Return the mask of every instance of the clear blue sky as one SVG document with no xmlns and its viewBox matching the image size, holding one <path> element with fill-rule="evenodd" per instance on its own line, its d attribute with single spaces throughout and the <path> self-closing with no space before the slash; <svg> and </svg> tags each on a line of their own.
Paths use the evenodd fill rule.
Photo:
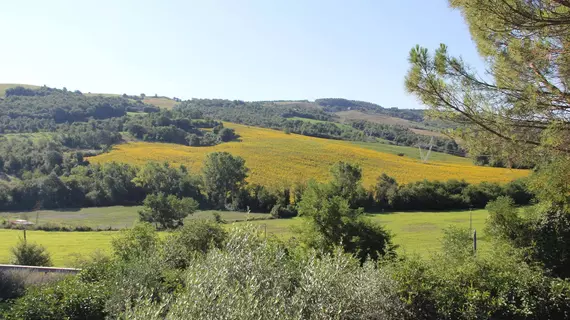
<svg viewBox="0 0 570 320">
<path fill-rule="evenodd" d="M 0 83 L 27 83 L 92 92 L 119 93 L 175 96 L 182 98 L 220 98 L 250 100 L 307 99 L 338 97 L 376 102 L 386 107 L 413 108 L 421 106 L 414 98 L 405 93 L 403 82 L 408 67 L 407 58 L 409 50 L 418 43 L 434 50 L 442 41 L 449 46 L 452 53 L 460 54 L 468 61 L 477 62 L 478 58 L 466 26 L 459 12 L 450 10 L 446 0 L 429 0 L 389 1 L 385 0 L 351 1 L 316 0 L 202 1 L 123 1 L 31 1 L 4 1 L 0 10 L 1 47 L 0 54 Z"/>
</svg>

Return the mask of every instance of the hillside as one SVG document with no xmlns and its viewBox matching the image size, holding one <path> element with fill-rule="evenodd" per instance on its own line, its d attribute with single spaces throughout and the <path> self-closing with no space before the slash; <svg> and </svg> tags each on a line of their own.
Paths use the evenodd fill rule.
<svg viewBox="0 0 570 320">
<path fill-rule="evenodd" d="M 153 105 L 160 108 L 168 109 L 172 109 L 177 102 L 173 99 L 166 97 L 161 96 L 159 97 L 147 97 L 141 101 L 145 103 Z M 4 84 L 0 84 L 0 98 L 2 98 L 5 94 L 6 89 L 8 89 L 20 86 L 21 87 L 32 89 L 37 89 L 42 86 L 23 84 L 14 84 L 6 83 Z M 88 92 L 84 95 L 91 96 L 95 96 L 99 95 L 109 97 L 115 96 L 119 96 L 122 94 L 110 93 L 94 93 Z"/>
<path fill-rule="evenodd" d="M 4 96 L 5 95 L 5 91 L 8 89 L 20 86 L 26 88 L 32 89 L 36 89 L 40 87 L 40 86 L 24 84 L 12 84 L 8 83 L 2 84 L 0 82 L 0 98 Z"/>
<path fill-rule="evenodd" d="M 198 172 L 206 154 L 216 151 L 226 151 L 242 157 L 246 160 L 246 166 L 250 168 L 249 182 L 271 186 L 289 185 L 293 183 L 305 181 L 310 178 L 322 181 L 329 179 L 329 169 L 332 164 L 341 160 L 360 164 L 363 168 L 364 184 L 368 186 L 373 184 L 377 176 L 384 172 L 394 177 L 401 183 L 425 179 L 436 180 L 463 179 L 475 183 L 483 181 L 505 182 L 528 175 L 529 171 L 499 168 L 481 167 L 473 165 L 469 159 L 433 152 L 432 161 L 426 164 L 420 162 L 413 154 L 417 154 L 417 149 L 378 144 L 359 145 L 350 142 L 322 139 L 286 133 L 279 131 L 229 123 L 225 123 L 226 127 L 233 128 L 240 136 L 241 142 L 230 142 L 211 147 L 193 147 L 171 144 L 137 142 L 115 146 L 111 152 L 88 158 L 91 163 L 102 163 L 114 161 L 142 164 L 149 160 L 158 161 L 167 161 L 174 164 L 183 164 L 189 166 L 192 171 Z M 400 156 L 392 154 L 401 150 L 409 155 Z M 383 146 L 387 147 L 387 152 L 379 152 Z"/>
<path fill-rule="evenodd" d="M 264 106 L 275 109 L 278 114 L 283 110 L 283 115 L 285 118 L 292 117 L 299 115 L 312 117 L 317 115 L 320 120 L 326 120 L 334 122 L 345 123 L 355 120 L 362 120 L 385 125 L 396 125 L 408 128 L 416 134 L 423 135 L 441 137 L 440 129 L 430 126 L 426 126 L 423 122 L 423 110 L 388 108 L 384 108 L 376 104 L 367 102 L 335 98 L 326 98 L 313 101 L 304 100 L 298 101 L 267 101 L 261 102 Z M 143 100 L 138 96 L 127 96 L 131 98 L 136 98 L 146 103 L 160 108 L 169 110 L 175 107 L 179 100 L 163 96 L 145 96 Z M 24 84 L 7 84 L 0 84 L 0 98 L 5 95 L 5 90 L 19 86 L 32 89 L 40 88 L 40 86 Z M 88 96 L 102 96 L 109 97 L 122 95 L 117 93 L 99 93 L 85 92 L 84 94 Z"/>
</svg>

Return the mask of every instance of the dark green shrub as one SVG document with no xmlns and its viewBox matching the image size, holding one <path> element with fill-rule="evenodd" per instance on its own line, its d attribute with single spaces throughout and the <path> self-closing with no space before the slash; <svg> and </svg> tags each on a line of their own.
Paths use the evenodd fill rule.
<svg viewBox="0 0 570 320">
<path fill-rule="evenodd" d="M 50 256 L 46 249 L 42 246 L 37 244 L 28 242 L 24 240 L 20 240 L 11 250 L 12 254 L 12 263 L 18 265 L 41 266 L 51 266 L 52 264 Z"/>
<path fill-rule="evenodd" d="M 0 271 L 0 303 L 4 302 L 4 301 L 17 298 L 23 295 L 25 291 L 25 281 L 24 276 L 20 273 L 5 271 Z"/>
<path fill-rule="evenodd" d="M 291 218 L 297 216 L 297 210 L 295 206 L 291 205 L 284 206 L 279 204 L 275 204 L 272 209 L 270 213 L 272 217 L 276 219 L 281 218 Z"/>
</svg>

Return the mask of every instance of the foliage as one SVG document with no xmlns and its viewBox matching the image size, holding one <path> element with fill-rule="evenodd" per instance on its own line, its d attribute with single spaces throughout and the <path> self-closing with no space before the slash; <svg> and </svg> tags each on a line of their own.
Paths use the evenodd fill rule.
<svg viewBox="0 0 570 320">
<path fill-rule="evenodd" d="M 425 180 L 399 186 L 395 191 L 390 192 L 390 196 L 387 200 L 391 208 L 398 210 L 444 210 L 447 208 L 483 208 L 488 202 L 496 199 L 501 196 L 507 196 L 517 200 L 516 204 L 521 205 L 529 204 L 533 196 L 520 181 L 514 181 L 508 184 L 502 186 L 496 183 L 483 182 L 479 184 L 469 184 L 464 181 L 450 180 L 446 182 Z"/>
<path fill-rule="evenodd" d="M 245 160 L 240 157 L 232 155 L 226 152 L 215 152 L 207 155 L 202 169 L 203 175 L 204 189 L 211 203 L 218 208 L 224 208 L 229 199 L 235 198 L 239 191 L 246 184 L 245 180 L 248 170 L 245 166 Z"/>
<path fill-rule="evenodd" d="M 16 301 L 6 315 L 6 319 L 43 320 L 78 319 L 88 319 L 93 320 L 105 318 L 107 314 L 104 309 L 106 300 L 108 299 L 109 291 L 102 283 L 91 283 L 80 281 L 78 278 L 70 277 L 61 281 L 37 287 L 30 288 L 26 293 L 26 295 Z"/>
<path fill-rule="evenodd" d="M 227 235 L 226 231 L 216 222 L 201 219 L 197 219 L 185 225 L 169 236 L 165 241 L 166 246 L 164 248 L 165 262 L 175 268 L 180 269 L 188 268 L 195 253 L 205 254 L 213 248 L 221 249 L 226 241 Z"/>
<path fill-rule="evenodd" d="M 514 205 L 514 201 L 508 197 L 500 197 L 495 200 L 488 203 L 486 208 L 489 212 L 489 216 L 486 225 L 486 234 L 497 238 L 509 240 L 520 241 L 525 237 L 523 224 L 524 222 L 518 213 L 518 209 Z"/>
<path fill-rule="evenodd" d="M 44 247 L 35 243 L 30 243 L 26 241 L 21 239 L 11 250 L 13 256 L 12 263 L 17 265 L 40 266 L 51 266 L 52 264 L 50 255 Z"/>
<path fill-rule="evenodd" d="M 388 207 L 394 204 L 392 202 L 395 197 L 398 190 L 398 185 L 395 179 L 391 177 L 384 173 L 378 177 L 376 185 L 374 187 L 374 198 L 378 203 L 381 207 Z"/>
<path fill-rule="evenodd" d="M 277 242 L 263 239 L 250 228 L 231 230 L 225 249 L 214 249 L 208 252 L 204 258 L 192 260 L 186 271 L 181 275 L 186 285 L 173 296 L 164 296 L 165 300 L 155 303 L 148 299 L 136 302 L 134 308 L 128 310 L 123 314 L 123 318 L 168 319 L 208 318 L 221 317 L 228 319 L 344 319 L 349 318 L 372 319 L 400 319 L 406 316 L 406 311 L 393 290 L 394 284 L 385 273 L 368 263 L 361 269 L 358 260 L 337 251 L 319 258 L 313 253 L 297 255 L 288 253 L 287 249 Z"/>
<path fill-rule="evenodd" d="M 153 224 L 162 229 L 172 229 L 183 225 L 183 220 L 190 214 L 194 213 L 198 207 L 198 203 L 193 198 L 178 198 L 174 195 L 166 195 L 162 192 L 157 194 L 149 194 L 144 200 L 142 210 L 138 212 L 140 220 Z"/>
<path fill-rule="evenodd" d="M 570 278 L 570 214 L 564 210 L 539 206 L 527 209 L 526 216 L 520 216 L 512 201 L 507 198 L 500 198 L 488 204 L 489 216 L 487 227 L 489 234 L 508 241 L 514 246 L 525 250 L 533 260 L 542 263 L 547 270 L 557 277 Z"/>
<path fill-rule="evenodd" d="M 175 195 L 179 197 L 191 197 L 200 200 L 201 196 L 198 186 L 199 182 L 197 178 L 190 175 L 185 167 L 181 166 L 177 168 L 171 167 L 169 163 L 166 162 L 162 164 L 152 162 L 148 162 L 137 172 L 136 177 L 132 181 L 136 184 L 134 185 L 141 187 L 148 194 L 152 194 L 163 193 L 169 195 Z"/>
<path fill-rule="evenodd" d="M 24 295 L 25 291 L 25 282 L 23 274 L 13 272 L 5 271 L 0 271 L 0 303 L 14 299 Z M 0 312 L 1 315 L 1 309 Z"/>
<path fill-rule="evenodd" d="M 565 115 L 568 111 L 567 84 L 569 72 L 566 48 L 570 13 L 570 4 L 565 1 L 506 1 L 452 0 L 451 5 L 463 13 L 480 54 L 488 64 L 486 68 L 490 73 L 486 76 L 480 76 L 461 59 L 449 55 L 447 48 L 443 43 L 431 57 L 426 48 L 416 47 L 410 53 L 410 69 L 406 78 L 406 88 L 433 110 L 436 116 L 465 124 L 462 135 L 473 154 L 490 154 L 509 164 L 546 159 L 545 154 L 567 154 L 568 122 Z"/>
<path fill-rule="evenodd" d="M 381 256 L 392 253 L 394 248 L 391 243 L 391 235 L 384 228 L 364 219 L 362 207 L 356 210 L 355 191 L 361 188 L 361 172 L 359 167 L 345 163 L 340 163 L 332 168 L 333 180 L 330 184 L 319 184 L 313 181 L 309 183 L 302 196 L 302 200 L 298 204 L 299 215 L 308 219 L 302 235 L 302 241 L 310 247 L 329 252 L 336 246 L 340 246 L 347 252 L 355 254 L 363 262 L 368 258 L 376 260 Z"/>
<path fill-rule="evenodd" d="M 492 254 L 473 254 L 468 230 L 455 229 L 448 232 L 443 242 L 445 246 L 442 253 L 435 255 L 427 261 L 412 257 L 401 260 L 388 267 L 399 285 L 402 296 L 414 312 L 414 319 L 487 319 L 492 318 L 509 319 L 557 319 L 566 318 L 570 311 L 570 287 L 568 283 L 544 275 L 539 267 L 526 263 L 520 252 L 496 242 Z"/>
<path fill-rule="evenodd" d="M 111 244 L 114 255 L 125 261 L 128 261 L 145 255 L 145 254 L 158 247 L 160 239 L 159 239 L 155 229 L 151 224 L 142 222 L 135 225 L 133 228 L 120 231 L 119 236 L 113 238 Z"/>
<path fill-rule="evenodd" d="M 332 166 L 331 169 L 332 180 L 331 182 L 332 192 L 348 201 L 351 207 L 356 207 L 362 203 L 362 199 L 366 197 L 364 189 L 361 182 L 362 178 L 362 170 L 360 166 L 345 162 L 340 161 Z"/>
</svg>

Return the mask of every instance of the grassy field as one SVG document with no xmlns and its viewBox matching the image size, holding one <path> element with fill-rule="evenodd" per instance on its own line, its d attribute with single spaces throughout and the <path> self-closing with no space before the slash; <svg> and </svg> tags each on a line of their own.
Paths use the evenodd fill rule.
<svg viewBox="0 0 570 320">
<path fill-rule="evenodd" d="M 329 168 L 338 161 L 347 161 L 361 165 L 363 169 L 364 185 L 371 186 L 382 172 L 394 177 L 401 183 L 425 179 L 436 180 L 461 179 L 471 182 L 491 181 L 504 183 L 516 178 L 527 176 L 530 171 L 510 169 L 475 166 L 468 159 L 432 152 L 432 161 L 426 164 L 419 161 L 417 150 L 414 154 L 414 148 L 396 147 L 384 144 L 360 144 L 284 133 L 279 131 L 229 123 L 225 123 L 226 127 L 234 128 L 241 137 L 241 141 L 230 142 L 210 147 L 191 147 L 173 144 L 139 142 L 123 144 L 114 147 L 111 152 L 88 158 L 91 163 L 102 163 L 115 161 L 141 165 L 149 161 L 167 161 L 174 164 L 183 164 L 198 173 L 206 154 L 216 151 L 226 151 L 244 158 L 249 169 L 249 182 L 270 186 L 290 185 L 296 182 L 304 182 L 310 177 L 322 182 L 329 179 Z M 402 157 L 395 155 L 394 151 L 402 152 L 408 155 Z"/>
<path fill-rule="evenodd" d="M 440 240 L 443 228 L 453 225 L 469 227 L 469 211 L 454 211 L 452 212 L 407 212 L 378 214 L 370 215 L 370 219 L 384 225 L 395 235 L 394 243 L 400 245 L 399 252 L 415 253 L 425 256 L 440 249 Z M 77 254 L 87 255 L 96 250 L 108 252 L 111 239 L 117 232 L 59 232 L 27 231 L 28 240 L 44 245 L 51 252 L 55 266 L 71 266 Z M 261 231 L 267 231 L 268 235 L 273 234 L 281 238 L 286 239 L 295 236 L 293 228 L 302 224 L 303 220 L 299 218 L 292 219 L 266 220 L 257 220 L 248 222 L 259 226 Z M 18 230 L 0 230 L 0 263 L 7 263 L 10 258 L 10 249 L 24 233 Z M 484 250 L 486 242 L 482 231 L 487 214 L 486 210 L 473 210 L 473 227 L 478 230 L 480 247 Z M 116 211 L 115 215 L 106 215 L 107 219 L 119 219 L 119 215 L 129 216 L 124 218 L 125 223 L 136 217 L 135 206 L 121 212 L 120 207 L 102 208 L 109 212 Z M 245 218 L 245 213 L 233 212 L 222 213 L 223 218 L 227 220 Z M 101 217 L 99 213 L 90 213 L 92 209 L 83 209 L 83 214 L 88 217 L 82 221 L 95 221 Z M 205 211 L 197 214 L 193 217 L 211 217 L 212 211 Z M 54 216 L 53 221 L 63 218 Z M 232 223 L 225 226 L 231 227 Z M 47 219 L 47 213 L 43 217 Z"/>
<path fill-rule="evenodd" d="M 420 125 L 419 123 L 400 118 L 393 117 L 385 115 L 375 114 L 370 114 L 364 113 L 360 111 L 354 110 L 350 110 L 348 111 L 340 111 L 335 113 L 342 121 L 355 120 L 364 120 L 372 122 L 381 124 L 394 125 L 400 125 L 406 127 Z"/>
<path fill-rule="evenodd" d="M 105 229 L 110 227 L 114 229 L 129 228 L 138 220 L 138 212 L 142 206 L 112 206 L 110 207 L 99 207 L 75 209 L 49 210 L 43 210 L 31 212 L 0 212 L 0 221 L 5 220 L 25 219 L 38 224 L 52 223 L 61 225 L 72 226 L 88 226 L 92 228 L 96 228 Z M 248 215 L 243 212 L 219 211 L 209 210 L 207 211 L 200 211 L 188 216 L 187 220 L 198 219 L 213 219 L 215 211 L 219 213 L 223 220 L 230 222 L 240 221 L 250 219 L 265 219 L 269 218 L 269 214 L 252 213 Z"/>
<path fill-rule="evenodd" d="M 27 231 L 27 240 L 33 242 L 43 245 L 50 252 L 54 266 L 65 267 L 73 266 L 75 260 L 77 255 L 88 255 L 96 251 L 109 252 L 112 237 L 118 232 L 57 232 L 35 231 Z M 10 230 L 0 229 L 0 263 L 9 263 L 11 254 L 10 250 L 23 236 L 22 230 Z"/>
<path fill-rule="evenodd" d="M 143 101 L 144 103 L 151 104 L 157 107 L 167 109 L 172 109 L 177 103 L 177 102 L 171 99 L 162 97 L 154 98 L 156 97 L 146 97 Z"/>
<path fill-rule="evenodd" d="M 359 142 L 350 142 L 353 144 L 360 147 L 384 153 L 389 153 L 395 155 L 404 154 L 404 158 L 405 157 L 413 159 L 420 160 L 418 147 L 398 146 L 385 143 Z M 434 152 L 432 151 L 429 158 L 430 162 L 446 163 L 453 164 L 459 164 L 468 166 L 472 166 L 472 160 L 468 158 L 463 157 L 459 157 L 452 155 L 444 153 Z"/>
<path fill-rule="evenodd" d="M 451 225 L 469 227 L 470 219 L 470 215 L 469 211 L 453 211 L 449 212 L 401 212 L 369 215 L 370 220 L 383 225 L 395 235 L 394 239 L 394 243 L 400 245 L 399 252 L 417 253 L 424 256 L 441 249 L 440 240 L 442 236 L 442 230 Z M 291 219 L 267 220 L 253 221 L 249 222 L 259 226 L 260 230 L 265 231 L 269 234 L 274 234 L 281 238 L 287 239 L 295 236 L 295 228 L 301 226 L 304 221 L 300 218 L 295 218 Z M 478 240 L 484 249 L 486 245 L 485 238 L 482 232 L 485 224 L 485 220 L 488 214 L 486 210 L 474 210 L 472 213 L 472 225 L 474 229 L 478 230 Z"/>
</svg>

